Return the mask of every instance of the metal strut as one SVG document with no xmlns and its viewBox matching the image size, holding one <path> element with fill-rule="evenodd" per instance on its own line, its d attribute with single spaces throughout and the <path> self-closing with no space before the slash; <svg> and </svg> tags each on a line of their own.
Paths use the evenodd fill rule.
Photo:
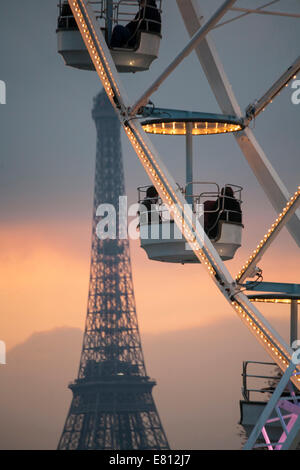
<svg viewBox="0 0 300 470">
<path fill-rule="evenodd" d="M 249 105 L 246 109 L 246 122 L 249 122 L 260 114 L 265 109 L 267 105 L 271 104 L 273 100 L 280 92 L 284 87 L 288 86 L 289 82 L 295 78 L 300 69 L 300 55 L 293 63 L 281 76 L 269 89 L 260 99 Z"/>
<path fill-rule="evenodd" d="M 205 268 L 211 278 L 238 315 L 281 369 L 285 371 L 291 359 L 292 350 L 269 324 L 255 306 L 251 304 L 246 295 L 238 291 L 236 283 L 228 271 L 204 230 L 199 220 L 194 218 L 191 208 L 180 192 L 175 182 L 162 162 L 157 152 L 139 122 L 132 119 L 128 112 L 129 106 L 128 98 L 119 81 L 117 71 L 102 33 L 97 25 L 95 14 L 87 0 L 68 0 L 89 53 L 108 96 L 138 157 L 150 179 L 155 186 L 162 200 L 170 209 L 173 213 L 175 222 L 191 247 L 196 256 Z M 300 378 L 294 377 L 294 383 L 300 390 Z M 226 8 L 229 2 L 225 2 Z"/>
<path fill-rule="evenodd" d="M 294 18 L 300 18 L 300 14 L 281 12 L 273 11 L 258 9 L 253 9 L 236 7 L 232 7 L 231 10 L 234 11 L 238 12 L 260 14 L 265 15 L 278 16 Z"/>
<path fill-rule="evenodd" d="M 277 236 L 281 230 L 292 216 L 300 205 L 300 185 L 296 192 L 290 199 L 287 204 L 277 218 L 251 255 L 246 263 L 242 267 L 235 280 L 239 283 L 243 282 L 247 277 L 252 277 L 253 270 L 258 262 L 271 244 Z"/>
<path fill-rule="evenodd" d="M 263 447 L 269 450 L 282 450 L 295 449 L 299 441 L 300 437 L 299 433 L 300 429 L 300 397 L 295 395 L 295 391 L 291 382 L 291 378 L 296 375 L 295 369 L 296 365 L 292 361 L 283 375 L 275 390 L 252 431 L 243 449 L 244 450 L 251 450 Z M 282 428 L 282 434 L 277 442 L 272 442 L 272 423 L 279 422 Z M 288 396 L 284 393 L 287 387 L 290 393 Z M 259 443 L 259 437 L 263 441 Z"/>
</svg>

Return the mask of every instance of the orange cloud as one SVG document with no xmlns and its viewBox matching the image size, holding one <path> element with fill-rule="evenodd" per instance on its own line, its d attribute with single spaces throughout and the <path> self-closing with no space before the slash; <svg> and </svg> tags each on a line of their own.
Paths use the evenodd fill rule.
<svg viewBox="0 0 300 470">
<path fill-rule="evenodd" d="M 63 224 L 46 224 L 42 225 L 32 224 L 2 227 L 1 232 L 0 257 L 1 301 L 0 339 L 6 341 L 8 346 L 12 346 L 28 337 L 33 332 L 47 330 L 65 325 L 83 328 L 85 320 L 88 290 L 90 246 L 90 233 L 85 224 L 75 221 L 70 221 Z M 146 254 L 139 246 L 139 241 L 131 242 L 132 269 L 138 317 L 141 333 L 158 333 L 202 326 L 209 324 L 216 324 L 222 319 L 231 317 L 235 314 L 202 268 L 197 265 L 181 265 L 155 262 L 148 260 Z M 261 262 L 266 280 L 293 282 L 297 282 L 297 265 L 292 247 L 284 251 L 282 245 L 290 235 L 286 234 L 283 239 Z M 234 275 L 251 250 L 243 247 L 238 254 L 238 259 L 227 264 Z M 271 317 L 274 311 L 275 318 L 286 317 L 287 312 L 284 307 L 274 306 L 272 310 L 267 306 L 258 306 L 262 311 L 266 310 Z"/>
</svg>

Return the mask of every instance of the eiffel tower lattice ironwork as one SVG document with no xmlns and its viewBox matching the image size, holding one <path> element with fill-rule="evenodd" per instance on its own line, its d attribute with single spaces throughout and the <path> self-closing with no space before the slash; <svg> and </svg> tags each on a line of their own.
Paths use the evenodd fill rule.
<svg viewBox="0 0 300 470">
<path fill-rule="evenodd" d="M 73 393 L 73 398 L 58 447 L 60 449 L 115 449 L 120 450 L 143 449 L 168 449 L 169 445 L 152 396 L 152 389 L 155 384 L 147 375 L 145 366 L 137 320 L 130 261 L 128 238 L 100 239 L 96 232 L 98 222 L 97 209 L 100 204 L 112 204 L 115 208 L 119 207 L 119 197 L 124 195 L 124 176 L 120 137 L 120 123 L 105 93 L 101 92 L 95 99 L 92 115 L 97 128 L 97 148 L 94 201 L 91 267 L 87 315 L 80 366 L 77 380 L 69 386 Z M 117 213 L 116 234 L 119 226 L 118 208 Z"/>
</svg>

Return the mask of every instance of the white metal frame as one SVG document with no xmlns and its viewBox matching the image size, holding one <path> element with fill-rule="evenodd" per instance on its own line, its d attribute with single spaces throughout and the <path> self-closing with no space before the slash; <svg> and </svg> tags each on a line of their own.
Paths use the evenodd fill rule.
<svg viewBox="0 0 300 470">
<path fill-rule="evenodd" d="M 193 217 L 192 209 L 186 202 L 177 185 L 160 158 L 151 141 L 139 122 L 133 118 L 133 110 L 139 107 L 140 103 L 131 106 L 120 81 L 119 76 L 104 38 L 97 25 L 96 17 L 92 8 L 87 0 L 68 0 L 93 63 L 106 92 L 137 155 L 150 179 L 155 186 L 163 202 L 169 206 L 174 215 L 174 219 L 182 233 L 211 278 L 248 328 L 282 370 L 286 370 L 291 360 L 292 350 L 272 327 L 258 310 L 239 289 L 235 281 L 230 274 L 204 231 L 199 220 Z M 175 66 L 179 63 L 178 59 L 184 57 L 186 52 L 196 47 L 199 58 L 202 58 L 202 46 L 209 55 L 203 61 L 204 67 L 221 105 L 223 112 L 241 117 L 241 113 L 219 61 L 215 61 L 215 55 L 211 51 L 207 38 L 209 30 L 225 13 L 235 2 L 235 0 L 226 0 L 213 16 L 202 28 L 197 16 L 193 16 L 193 0 L 177 0 L 178 5 L 188 26 L 190 21 L 194 35 L 190 42 L 178 57 Z M 246 129 L 237 140 L 255 171 L 259 165 L 265 185 L 272 187 L 267 190 L 273 203 L 284 207 L 288 198 L 287 192 L 256 142 L 250 130 Z M 294 376 L 293 381 L 300 390 L 300 377 Z M 173 71 L 174 60 L 165 71 Z M 295 228 L 300 227 L 300 221 L 297 218 Z M 212 70 L 216 71 L 216 77 L 211 77 Z"/>
</svg>

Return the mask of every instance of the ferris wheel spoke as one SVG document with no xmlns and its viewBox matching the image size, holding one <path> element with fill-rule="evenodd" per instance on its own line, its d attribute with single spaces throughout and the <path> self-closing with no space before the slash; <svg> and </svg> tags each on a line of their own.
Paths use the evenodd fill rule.
<svg viewBox="0 0 300 470">
<path fill-rule="evenodd" d="M 251 255 L 238 274 L 235 280 L 239 283 L 243 282 L 249 276 L 255 267 L 258 262 L 275 239 L 281 230 L 292 216 L 300 205 L 300 185 L 295 193 L 290 199 L 287 204 L 277 218 Z"/>
<path fill-rule="evenodd" d="M 253 119 L 261 113 L 268 105 L 272 103 L 273 99 L 280 94 L 281 90 L 288 85 L 291 80 L 296 78 L 296 74 L 300 71 L 300 55 L 294 62 L 269 89 L 260 99 L 249 105 L 246 109 L 246 118 L 249 121 Z"/>
<path fill-rule="evenodd" d="M 293 18 L 300 18 L 300 14 L 273 11 L 260 9 L 253 9 L 236 7 L 232 7 L 231 10 L 233 11 L 245 13 L 254 14 L 268 15 L 273 16 L 277 16 Z"/>
</svg>

